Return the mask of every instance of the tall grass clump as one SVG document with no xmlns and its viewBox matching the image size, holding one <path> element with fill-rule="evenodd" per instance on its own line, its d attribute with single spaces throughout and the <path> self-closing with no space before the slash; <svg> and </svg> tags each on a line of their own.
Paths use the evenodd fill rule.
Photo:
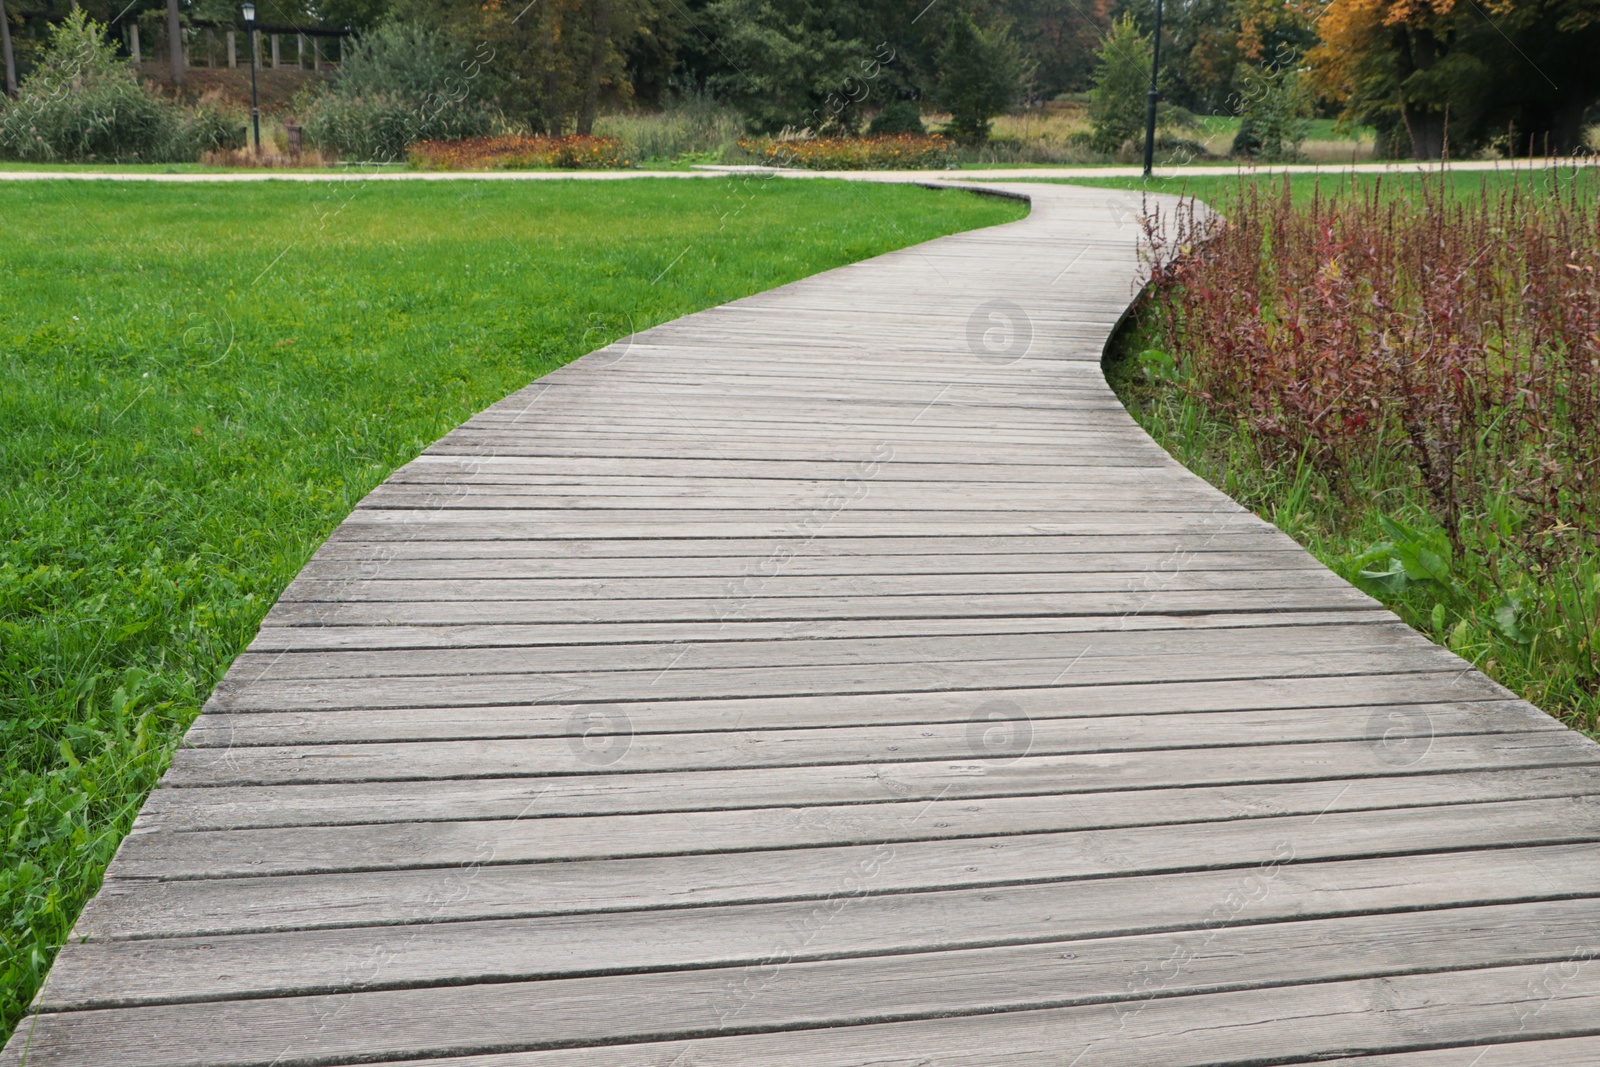
<svg viewBox="0 0 1600 1067">
<path fill-rule="evenodd" d="M 1140 329 L 1139 373 L 1121 375 L 1140 415 L 1182 458 L 1304 539 L 1342 574 L 1511 688 L 1573 724 L 1594 731 L 1600 714 L 1600 229 L 1600 175 L 1581 170 L 1537 175 L 1463 194 L 1441 177 L 1315 193 L 1297 206 L 1286 181 L 1280 188 L 1241 183 L 1216 217 L 1189 201 L 1174 220 L 1147 219 L 1153 284 Z"/>
<path fill-rule="evenodd" d="M 74 6 L 65 19 L 51 30 L 47 50 L 13 102 L 0 97 L 0 156 L 39 162 L 143 163 L 193 161 L 206 152 L 239 147 L 243 144 L 243 115 L 213 99 L 188 109 L 161 98 L 140 82 L 132 65 L 118 57 L 106 37 L 105 27 Z"/>
<path fill-rule="evenodd" d="M 641 161 L 690 162 L 720 162 L 745 132 L 743 120 L 739 113 L 713 100 L 709 94 L 691 94 L 672 102 L 660 112 L 622 112 L 597 118 L 594 134 L 620 141 L 628 158 Z"/>
<path fill-rule="evenodd" d="M 60 24 L 52 28 L 46 53 L 14 102 L 0 101 L 0 150 L 15 158 L 38 161 L 145 162 L 168 159 L 179 137 L 178 114 L 141 85 L 131 65 L 120 60 L 104 37 L 104 27 L 88 19 L 83 9 L 74 7 Z"/>
</svg>

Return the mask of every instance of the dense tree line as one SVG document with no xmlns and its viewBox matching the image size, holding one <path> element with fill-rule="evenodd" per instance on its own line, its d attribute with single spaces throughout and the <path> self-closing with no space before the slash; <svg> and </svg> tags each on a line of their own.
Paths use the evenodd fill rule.
<svg viewBox="0 0 1600 1067">
<path fill-rule="evenodd" d="M 1522 155 L 1572 151 L 1581 144 L 1584 127 L 1600 120 L 1600 0 L 1182 0 L 1166 7 L 1171 44 L 1168 95 L 1178 103 L 1204 113 L 1240 113 L 1259 92 L 1263 79 L 1288 66 L 1305 73 L 1307 93 L 1325 112 L 1376 129 L 1380 155 L 1437 159 L 1448 147 L 1461 154 L 1495 144 L 1507 153 Z M 1129 9 L 1143 29 L 1153 24 L 1154 0 L 1130 0 Z"/>
<path fill-rule="evenodd" d="M 585 130 L 599 108 L 632 102 L 653 106 L 676 94 L 705 90 L 744 108 L 756 128 L 859 127 L 864 116 L 893 100 L 934 100 L 939 92 L 941 64 L 979 62 L 1011 103 L 1030 93 L 1035 100 L 1086 87 L 1113 0 L 1076 0 L 1065 7 L 1039 0 L 785 0 L 410 0 L 257 0 L 258 18 L 264 25 L 344 27 L 360 33 L 400 20 L 443 35 L 481 59 L 473 74 L 507 114 L 540 130 Z M 24 73 L 41 52 L 50 27 L 77 5 L 94 20 L 119 26 L 133 20 L 160 25 L 169 0 L 4 0 Z M 231 0 L 176 0 L 181 20 L 189 24 L 237 24 L 239 6 Z M 952 28 L 968 48 L 951 50 L 948 41 Z"/>
<path fill-rule="evenodd" d="M 955 115 L 951 133 L 979 141 L 997 110 L 1092 89 L 1098 71 L 1131 83 L 1155 20 L 1153 0 L 534 0 L 258 0 L 259 18 L 270 25 L 347 27 L 361 34 L 400 22 L 448 48 L 463 73 L 456 91 L 493 105 L 499 114 L 536 132 L 587 132 L 601 110 L 706 92 L 740 109 L 755 131 L 858 132 L 870 117 L 905 101 L 932 104 Z M 1376 129 L 1382 154 L 1436 157 L 1448 147 L 1460 153 L 1493 144 L 1519 154 L 1576 148 L 1586 125 L 1600 119 L 1600 0 L 1167 0 L 1162 88 L 1168 103 L 1195 113 L 1235 115 L 1259 125 L 1313 108 Z M 159 21 L 170 5 L 190 23 L 235 23 L 238 5 L 225 0 L 79 0 L 92 19 Z M 38 54 L 50 23 L 64 17 L 73 0 L 3 0 L 22 69 Z"/>
</svg>

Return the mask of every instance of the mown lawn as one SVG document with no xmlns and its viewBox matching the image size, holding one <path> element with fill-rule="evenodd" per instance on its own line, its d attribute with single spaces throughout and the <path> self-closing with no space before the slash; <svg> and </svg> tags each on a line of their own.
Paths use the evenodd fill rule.
<svg viewBox="0 0 1600 1067">
<path fill-rule="evenodd" d="M 1241 182 L 1259 182 L 1278 190 L 1286 176 L 1282 174 L 1255 175 L 1241 167 L 1239 175 L 1177 175 L 1158 166 L 1152 179 L 1147 182 L 1140 178 L 1119 178 L 1017 179 L 1025 181 L 1044 180 L 1126 191 L 1136 203 L 1142 191 L 1193 197 L 1221 209 Z M 1392 195 L 1405 195 L 1414 174 L 1404 172 L 1392 174 L 1341 172 L 1331 167 L 1322 173 L 1302 172 L 1287 175 L 1295 202 L 1300 204 L 1316 195 L 1381 186 Z M 1492 195 L 1515 182 L 1545 186 L 1553 180 L 1550 168 L 1528 166 L 1524 160 L 1514 166 L 1508 162 L 1496 170 L 1449 170 L 1441 176 L 1457 196 L 1476 197 L 1485 191 Z M 1559 173 L 1571 173 L 1569 167 Z"/>
<path fill-rule="evenodd" d="M 0 1043 L 4 1042 L 188 722 L 277 595 L 330 530 L 383 476 L 468 415 L 555 367 L 630 331 L 927 238 L 1019 217 L 1015 203 L 901 186 L 718 179 L 609 182 L 160 185 L 61 182 L 0 184 L 0 740 Z"/>
</svg>

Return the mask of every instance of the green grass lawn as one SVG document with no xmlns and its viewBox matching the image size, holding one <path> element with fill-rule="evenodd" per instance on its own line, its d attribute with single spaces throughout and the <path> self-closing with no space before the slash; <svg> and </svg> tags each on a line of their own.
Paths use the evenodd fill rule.
<svg viewBox="0 0 1600 1067">
<path fill-rule="evenodd" d="M 555 367 L 630 331 L 928 238 L 1020 217 L 1014 202 L 892 185 L 710 179 L 696 181 L 167 185 L 60 182 L 0 183 L 0 425 L 0 853 L 0 1044 L 15 1023 L 183 730 L 276 596 L 327 534 L 382 477 L 467 416 Z"/>
<path fill-rule="evenodd" d="M 1354 140 L 1371 141 L 1375 131 L 1370 127 L 1357 126 L 1347 131 L 1339 131 L 1338 120 L 1329 118 L 1308 119 L 1306 141 L 1343 141 Z M 1241 121 L 1238 115 L 1203 115 L 1198 117 L 1198 128 L 1206 136 L 1237 133 Z"/>
<path fill-rule="evenodd" d="M 1319 191 L 1324 192 L 1368 188 L 1378 185 L 1395 195 L 1403 195 L 1414 174 L 1403 172 L 1393 174 L 1327 171 L 1255 175 L 1247 171 L 1237 174 L 1160 176 L 1157 166 L 1157 175 L 1148 181 L 1138 177 L 1020 178 L 1016 181 L 1043 181 L 1111 189 L 1189 196 L 1220 207 L 1238 183 L 1260 181 L 1278 189 L 1287 176 L 1296 202 L 1308 199 Z M 1514 182 L 1546 184 L 1556 176 L 1570 176 L 1574 168 L 1529 167 L 1523 162 L 1515 171 L 1509 161 L 1502 170 L 1446 171 L 1443 176 L 1458 196 L 1475 196 L 1486 189 L 1492 194 Z"/>
<path fill-rule="evenodd" d="M 219 166 L 200 163 L 126 164 L 21 161 L 0 159 L 0 172 L 172 174 L 307 173 L 336 173 L 343 174 L 392 172 L 404 168 L 392 166 L 356 164 L 336 167 L 291 167 L 260 171 L 251 171 L 243 168 Z"/>
</svg>

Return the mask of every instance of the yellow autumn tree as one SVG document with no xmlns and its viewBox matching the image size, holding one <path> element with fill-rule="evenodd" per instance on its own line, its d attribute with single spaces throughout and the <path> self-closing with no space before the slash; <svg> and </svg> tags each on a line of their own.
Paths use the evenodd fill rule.
<svg viewBox="0 0 1600 1067">
<path fill-rule="evenodd" d="M 1332 0 L 1318 12 L 1316 23 L 1320 43 L 1307 55 L 1316 89 L 1340 106 L 1344 120 L 1376 127 L 1382 154 L 1408 154 L 1421 159 L 1439 158 L 1448 148 L 1459 153 L 1498 139 L 1508 151 L 1524 152 L 1529 146 L 1568 150 L 1580 141 L 1583 114 L 1600 96 L 1600 22 L 1600 0 L 1496 0 L 1486 5 L 1455 0 Z"/>
</svg>

